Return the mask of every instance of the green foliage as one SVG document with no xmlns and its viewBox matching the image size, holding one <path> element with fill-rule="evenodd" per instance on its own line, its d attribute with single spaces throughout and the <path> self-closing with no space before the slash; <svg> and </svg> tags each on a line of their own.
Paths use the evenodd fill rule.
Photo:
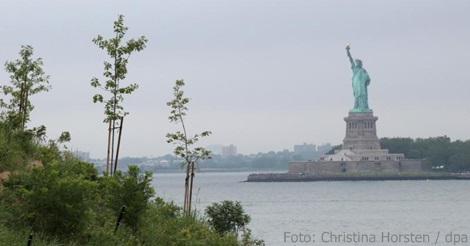
<svg viewBox="0 0 470 246">
<path fill-rule="evenodd" d="M 206 208 L 205 212 L 209 219 L 209 223 L 215 230 L 221 234 L 232 233 L 238 234 L 240 230 L 244 229 L 251 220 L 250 216 L 244 212 L 242 205 L 238 201 L 234 202 L 229 200 L 225 200 L 220 203 L 213 203 Z"/>
<path fill-rule="evenodd" d="M 107 148 L 107 162 L 110 166 L 107 165 L 107 172 L 113 173 L 117 167 L 117 162 L 119 150 L 118 148 L 114 158 L 115 142 L 115 134 L 119 124 L 122 132 L 122 125 L 123 117 L 128 114 L 121 104 L 124 100 L 124 95 L 133 93 L 139 87 L 136 83 L 123 86 L 122 82 L 126 77 L 128 71 L 127 68 L 128 59 L 133 52 L 143 50 L 146 46 L 147 39 L 143 36 L 137 39 L 131 39 L 124 43 L 123 39 L 128 29 L 124 24 L 124 16 L 119 14 L 118 20 L 114 22 L 114 29 L 115 37 L 106 40 L 100 34 L 92 40 L 99 48 L 106 50 L 112 61 L 111 62 L 105 61 L 103 75 L 105 79 L 104 85 L 95 77 L 91 79 L 91 87 L 99 88 L 111 94 L 111 98 L 105 100 L 103 95 L 97 93 L 93 97 L 93 102 L 105 103 L 105 117 L 104 122 L 110 122 L 110 138 L 112 139 Z M 115 122 L 120 119 L 120 123 Z"/>
<path fill-rule="evenodd" d="M 5 120 L 0 120 L 0 167 L 6 170 L 12 170 L 23 167 L 29 159 L 30 161 L 41 147 L 40 143 L 45 133 L 45 127 L 43 126 L 36 128 L 24 130 L 19 130 L 14 126 L 12 122 Z"/>
<path fill-rule="evenodd" d="M 450 138 L 446 136 L 438 136 L 440 137 L 420 138 L 417 139 L 397 137 L 393 138 L 381 138 L 380 142 L 382 149 L 388 149 L 390 153 L 403 153 L 407 159 L 425 159 L 429 168 L 440 166 L 443 166 L 445 171 L 457 172 L 470 171 L 470 152 L 468 151 L 470 148 L 470 140 L 462 141 L 459 140 L 452 142 Z M 335 149 L 341 149 L 342 145 L 337 145 L 328 154 L 333 154 Z"/>
<path fill-rule="evenodd" d="M 392 153 L 404 153 L 406 158 L 413 159 L 426 159 L 429 167 L 444 166 L 445 170 L 454 172 L 463 171 L 470 171 L 470 152 L 468 151 L 470 148 L 470 140 L 462 141 L 458 140 L 453 142 L 446 136 L 440 136 L 438 137 L 432 137 L 424 139 L 420 138 L 416 139 L 406 138 L 381 138 L 380 141 L 382 148 L 387 149 Z"/>
<path fill-rule="evenodd" d="M 243 231 L 242 235 L 242 239 L 240 243 L 240 245 L 245 246 L 265 246 L 265 244 L 264 240 L 253 238 L 251 231 L 249 228 L 245 228 L 241 230 Z"/>
<path fill-rule="evenodd" d="M 57 140 L 58 143 L 62 143 L 69 142 L 71 141 L 71 137 L 70 133 L 66 131 L 67 132 L 62 132 L 58 139 Z"/>
<path fill-rule="evenodd" d="M 124 15 L 119 15 L 118 20 L 114 22 L 114 29 L 115 37 L 107 40 L 99 35 L 92 41 L 100 48 L 107 51 L 113 62 L 104 62 L 104 71 L 103 75 L 106 79 L 103 86 L 100 82 L 98 78 L 94 77 L 91 81 L 91 87 L 99 88 L 111 93 L 112 97 L 105 101 L 103 95 L 97 94 L 93 96 L 93 102 L 98 102 L 105 103 L 105 113 L 106 117 L 104 122 L 108 122 L 119 119 L 128 114 L 120 103 L 122 103 L 124 99 L 123 95 L 130 94 L 139 87 L 136 83 L 126 86 L 122 86 L 121 81 L 124 80 L 128 72 L 127 67 L 129 56 L 135 51 L 139 52 L 145 48 L 147 40 L 143 35 L 137 39 L 130 39 L 123 45 L 123 39 L 128 29 L 128 28 L 124 26 Z"/>
<path fill-rule="evenodd" d="M 122 221 L 125 225 L 130 227 L 135 232 L 137 231 L 140 225 L 140 220 L 143 213 L 147 210 L 149 201 L 153 197 L 155 193 L 151 183 L 152 179 L 152 173 L 148 172 L 141 174 L 140 169 L 136 166 L 128 166 L 128 172 L 124 174 L 120 171 L 118 171 L 111 177 L 104 177 L 103 180 L 107 195 L 108 193 L 106 204 L 115 213 L 116 219 L 119 214 L 122 206 L 126 205 L 126 211 Z"/>
<path fill-rule="evenodd" d="M 90 174 L 90 164 L 77 162 L 59 164 L 53 163 L 47 165 L 43 168 L 35 168 L 31 171 L 25 171 L 16 175 L 12 175 L 4 184 L 5 190 L 2 199 L 5 204 L 7 204 L 10 210 L 10 223 L 17 225 L 25 225 L 29 227 L 34 231 L 42 231 L 54 236 L 66 238 L 73 238 L 74 234 L 79 234 L 86 230 L 90 219 L 95 198 L 97 194 L 97 184 L 90 178 L 97 176 L 96 170 Z"/>
<path fill-rule="evenodd" d="M 166 103 L 172 108 L 169 118 L 170 122 L 179 123 L 181 124 L 183 131 L 178 131 L 174 133 L 169 133 L 166 135 L 168 143 L 172 143 L 176 145 L 174 152 L 174 155 L 181 158 L 185 160 L 183 164 L 189 165 L 192 161 L 196 161 L 200 159 L 210 159 L 210 151 L 207 150 L 201 147 L 196 147 L 192 150 L 190 146 L 198 142 L 201 137 L 205 137 L 210 135 L 212 133 L 209 131 L 204 131 L 191 137 L 188 135 L 184 120 L 188 109 L 186 106 L 190 99 L 185 97 L 184 96 L 184 91 L 180 88 L 185 85 L 184 80 L 176 80 L 175 86 L 173 88 L 174 99 Z"/>
<path fill-rule="evenodd" d="M 39 232 L 64 241 L 75 241 L 80 242 L 100 238 L 108 238 L 109 242 L 117 243 L 112 232 L 119 211 L 118 206 L 126 205 L 128 210 L 123 219 L 124 226 L 119 231 L 125 234 L 126 242 L 133 242 L 137 240 L 135 235 L 138 230 L 142 216 L 147 210 L 149 206 L 149 200 L 154 194 L 150 173 L 141 174 L 139 169 L 134 166 L 129 167 L 129 172 L 124 174 L 119 172 L 113 177 L 98 177 L 97 171 L 92 164 L 80 161 L 66 153 L 61 160 L 55 160 L 41 168 L 36 168 L 19 172 L 15 175 L 11 175 L 9 179 L 3 183 L 3 190 L 0 194 L 0 206 L 4 208 L 0 214 L 0 221 L 13 228 L 30 228 L 35 232 Z M 117 245 L 112 243 L 107 245 Z"/>
<path fill-rule="evenodd" d="M 452 153 L 449 158 L 448 163 L 449 161 L 449 170 L 452 171 L 470 171 L 470 140 L 464 141 L 456 140 L 458 141 L 453 142 L 451 146 L 450 146 L 448 151 Z"/>
<path fill-rule="evenodd" d="M 168 203 L 164 202 L 161 198 L 157 198 L 150 206 L 143 218 L 140 236 L 141 242 L 145 243 L 145 245 L 159 245 L 163 246 L 172 245 L 179 245 L 183 246 L 190 245 L 199 245 L 203 246 L 208 245 L 221 246 L 238 245 L 236 236 L 231 234 L 229 235 L 221 235 L 211 230 L 205 221 L 194 216 L 186 216 L 182 213 L 182 209 L 174 204 L 173 202 Z"/>
<path fill-rule="evenodd" d="M 15 229 L 9 228 L 0 222 L 0 246 L 22 246 L 26 245 L 27 240 L 30 234 L 30 230 L 27 228 Z M 58 241 L 53 239 L 54 238 L 49 238 L 45 235 L 41 233 L 37 234 L 33 234 L 33 241 L 32 245 L 37 246 L 57 246 L 62 245 Z"/>
<path fill-rule="evenodd" d="M 5 85 L 1 87 L 5 95 L 12 95 L 8 103 L 0 99 L 0 106 L 7 109 L 7 119 L 18 129 L 24 129 L 26 124 L 30 119 L 30 113 L 34 108 L 29 97 L 43 91 L 47 91 L 51 88 L 48 84 L 49 76 L 42 70 L 43 62 L 41 58 L 35 60 L 32 58 L 34 51 L 32 46 L 28 45 L 22 45 L 19 54 L 21 59 L 5 63 L 5 70 L 10 73 L 11 85 L 9 86 Z"/>
<path fill-rule="evenodd" d="M 38 144 L 35 152 L 32 156 L 33 159 L 41 161 L 43 163 L 51 163 L 57 160 L 61 160 L 62 157 L 69 159 L 76 159 L 68 152 L 61 152 L 58 144 L 62 143 L 62 144 L 71 140 L 70 132 L 62 132 L 58 139 L 54 140 L 50 139 L 46 144 L 45 137 L 43 139 L 44 144 Z M 44 128 L 44 136 L 45 134 L 45 126 Z M 64 145 L 65 149 L 67 147 Z"/>
<path fill-rule="evenodd" d="M 154 193 L 151 183 L 151 172 L 142 174 L 138 168 L 132 165 L 126 173 L 118 171 L 114 176 L 99 176 L 93 165 L 79 160 L 69 152 L 61 152 L 58 147 L 59 140 L 50 140 L 44 145 L 44 141 L 36 139 L 45 129 L 21 131 L 12 129 L 7 123 L 0 121 L 0 150 L 7 150 L 3 153 L 2 166 L 7 159 L 13 163 L 24 162 L 23 169 L 16 165 L 9 179 L 0 184 L 0 238 L 9 245 L 24 245 L 30 232 L 34 233 L 33 245 L 131 245 L 222 245 L 257 245 L 249 234 L 242 236 L 242 242 L 238 242 L 236 235 L 230 233 L 222 235 L 211 229 L 207 221 L 197 216 L 195 212 L 190 215 L 183 214 L 181 208 L 172 203 L 166 203 L 160 198 L 150 201 Z M 127 209 L 118 232 L 114 233 L 115 224 L 121 205 L 126 205 Z M 44 167 L 30 169 L 25 166 L 31 159 L 43 161 Z M 9 137 L 8 141 L 2 141 Z M 32 147 L 28 151 L 24 149 Z"/>
</svg>

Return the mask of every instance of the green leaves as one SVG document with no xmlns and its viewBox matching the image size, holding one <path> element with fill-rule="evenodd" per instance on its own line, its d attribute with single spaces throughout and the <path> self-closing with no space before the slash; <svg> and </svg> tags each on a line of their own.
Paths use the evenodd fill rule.
<svg viewBox="0 0 470 246">
<path fill-rule="evenodd" d="M 103 96 L 101 94 L 97 94 L 93 96 L 93 101 L 94 103 L 99 102 L 103 102 Z"/>
<path fill-rule="evenodd" d="M 63 143 L 72 141 L 71 140 L 71 134 L 67 131 L 63 132 L 62 132 L 57 141 L 59 143 Z"/>
<path fill-rule="evenodd" d="M 239 201 L 233 202 L 235 201 L 225 200 L 220 203 L 214 203 L 206 208 L 205 212 L 209 218 L 208 220 L 210 225 L 218 232 L 221 234 L 230 233 L 238 233 L 239 230 L 243 230 L 248 224 L 251 220 L 250 216 L 244 212 L 243 208 Z"/>
<path fill-rule="evenodd" d="M 117 171 L 114 176 L 104 180 L 108 182 L 103 184 L 109 186 L 109 196 L 106 202 L 108 207 L 115 211 L 117 216 L 122 205 L 126 205 L 126 213 L 123 219 L 123 223 L 130 227 L 135 231 L 138 231 L 141 220 L 141 215 L 147 210 L 150 199 L 154 196 L 155 192 L 152 185 L 152 173 L 150 172 L 141 173 L 139 167 L 130 165 L 128 168 L 128 172 L 124 174 L 120 171 Z"/>
<path fill-rule="evenodd" d="M 19 225 L 23 223 L 30 225 L 33 230 L 46 232 L 50 235 L 66 238 L 82 233 L 87 228 L 90 217 L 90 211 L 94 204 L 97 193 L 97 183 L 89 179 L 87 174 L 91 171 L 93 176 L 97 176 L 96 170 L 89 164 L 74 161 L 70 163 L 52 164 L 47 165 L 43 168 L 35 168 L 31 171 L 22 173 L 14 177 L 5 184 L 5 196 L 3 197 L 5 204 L 9 204 L 9 212 L 13 215 L 17 214 L 15 221 L 9 221 Z"/>
<path fill-rule="evenodd" d="M 181 87 L 185 85 L 183 80 L 176 80 L 175 86 L 173 87 L 174 93 L 173 91 L 174 99 L 166 103 L 168 107 L 169 105 L 172 109 L 169 118 L 170 122 L 181 122 L 186 114 L 187 108 L 185 105 L 189 102 L 189 98 L 184 98 L 184 91 L 181 90 Z"/>
<path fill-rule="evenodd" d="M 1 107 L 8 109 L 7 114 L 11 116 L 10 119 L 15 122 L 15 127 L 23 130 L 26 124 L 29 120 L 30 113 L 34 108 L 29 97 L 43 91 L 49 91 L 50 87 L 49 82 L 49 76 L 45 74 L 42 68 L 43 62 L 41 58 L 34 60 L 32 56 L 34 52 L 33 47 L 29 45 L 22 45 L 19 54 L 21 58 L 14 61 L 7 61 L 5 64 L 5 70 L 10 73 L 11 85 L 5 85 L 1 87 L 5 95 L 10 95 L 11 97 L 9 103 L 2 100 L 0 102 Z"/>
<path fill-rule="evenodd" d="M 190 99 L 184 97 L 184 91 L 180 88 L 185 85 L 183 79 L 179 80 L 176 80 L 173 90 L 174 99 L 166 103 L 171 109 L 169 118 L 170 122 L 180 123 L 184 131 L 178 131 L 174 133 L 169 133 L 166 135 L 167 139 L 167 143 L 172 143 L 176 145 L 174 152 L 173 152 L 175 156 L 179 157 L 184 159 L 184 164 L 188 165 L 192 161 L 196 161 L 200 159 L 210 159 L 210 151 L 206 150 L 200 146 L 190 150 L 190 146 L 193 145 L 199 141 L 201 137 L 207 137 L 212 133 L 209 131 L 204 131 L 191 137 L 188 136 L 184 122 L 184 118 L 188 109 L 186 106 Z"/>
<path fill-rule="evenodd" d="M 251 220 L 251 217 L 247 214 L 245 212 L 242 206 L 239 201 L 225 200 L 219 203 L 213 203 L 206 208 L 205 212 L 208 217 L 208 221 L 211 227 L 217 232 L 221 235 L 225 235 L 234 234 L 238 237 L 240 231 L 242 232 L 241 239 L 238 244 L 247 246 L 252 245 L 258 245 L 260 246 L 265 245 L 264 240 L 254 239 L 251 234 L 251 230 L 247 228 L 247 226 Z"/>
<path fill-rule="evenodd" d="M 107 122 L 118 119 L 128 114 L 120 104 L 124 101 L 123 94 L 130 94 L 138 88 L 138 85 L 134 83 L 124 87 L 121 83 L 126 77 L 128 71 L 127 66 L 129 56 L 135 51 L 140 51 L 144 49 L 148 40 L 143 35 L 137 39 L 130 39 L 123 45 L 121 44 L 128 28 L 123 25 L 124 15 L 119 15 L 118 20 L 114 22 L 114 27 L 115 37 L 106 40 L 100 34 L 91 41 L 101 49 L 106 50 L 111 59 L 111 62 L 105 61 L 103 76 L 107 79 L 103 87 L 98 78 L 92 78 L 91 83 L 91 87 L 99 88 L 110 93 L 112 98 L 104 101 L 104 96 L 100 94 L 93 95 L 93 102 L 105 103 L 105 117 L 104 122 Z"/>
</svg>

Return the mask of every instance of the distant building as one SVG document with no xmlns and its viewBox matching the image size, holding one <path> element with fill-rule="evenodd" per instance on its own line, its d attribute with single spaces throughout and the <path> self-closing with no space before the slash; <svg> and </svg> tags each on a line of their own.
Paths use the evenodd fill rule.
<svg viewBox="0 0 470 246">
<path fill-rule="evenodd" d="M 331 144 L 329 143 L 325 143 L 327 144 L 320 145 L 317 147 L 317 151 L 321 154 L 324 154 L 331 150 L 333 148 Z"/>
<path fill-rule="evenodd" d="M 89 152 L 85 152 L 76 150 L 75 152 L 74 150 L 72 154 L 76 157 L 79 158 L 84 161 L 89 161 L 90 159 L 90 154 Z"/>
<path fill-rule="evenodd" d="M 232 144 L 229 146 L 224 146 L 222 149 L 222 156 L 225 157 L 232 156 L 236 156 L 237 154 L 237 147 Z"/>
<path fill-rule="evenodd" d="M 316 152 L 317 150 L 316 145 L 312 144 L 308 144 L 304 143 L 303 145 L 294 145 L 294 153 L 296 154 L 309 153 Z"/>
<path fill-rule="evenodd" d="M 316 145 L 312 144 L 307 144 L 305 143 L 301 145 L 294 145 L 294 154 L 299 156 L 303 159 L 308 160 L 316 159 L 315 158 L 317 155 L 317 149 Z"/>
</svg>

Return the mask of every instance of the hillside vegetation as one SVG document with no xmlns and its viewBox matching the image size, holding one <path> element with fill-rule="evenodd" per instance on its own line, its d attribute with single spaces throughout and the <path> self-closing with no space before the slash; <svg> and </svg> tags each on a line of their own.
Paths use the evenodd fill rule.
<svg viewBox="0 0 470 246">
<path fill-rule="evenodd" d="M 237 230 L 220 232 L 219 227 L 210 223 L 210 216 L 203 216 L 197 211 L 189 215 L 183 214 L 181 208 L 171 202 L 165 202 L 161 199 L 154 197 L 154 189 L 151 185 L 152 177 L 150 172 L 142 173 L 136 166 L 130 166 L 127 172 L 117 171 L 114 176 L 99 175 L 93 165 L 77 159 L 68 152 L 60 152 L 58 140 L 44 141 L 39 138 L 37 132 L 30 130 L 17 130 L 4 120 L 0 120 L 0 166 L 4 174 L 10 173 L 0 184 L 0 245 L 25 245 L 30 235 L 33 235 L 33 245 L 240 245 L 258 245 L 262 243 L 253 239 L 245 225 L 248 221 L 244 221 Z M 126 208 L 119 227 L 116 224 L 123 204 Z M 238 211 L 241 216 L 247 216 L 239 206 Z M 239 230 L 243 232 L 238 238 L 237 234 Z M 233 221 L 227 220 L 228 225 Z"/>
</svg>

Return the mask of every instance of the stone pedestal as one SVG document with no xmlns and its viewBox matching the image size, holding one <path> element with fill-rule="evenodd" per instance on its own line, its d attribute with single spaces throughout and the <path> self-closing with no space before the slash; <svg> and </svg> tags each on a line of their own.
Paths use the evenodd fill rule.
<svg viewBox="0 0 470 246">
<path fill-rule="evenodd" d="M 377 136 L 376 123 L 378 117 L 373 116 L 373 112 L 349 112 L 349 116 L 344 118 L 346 122 L 346 135 L 343 141 L 343 150 L 349 150 L 355 152 L 359 150 L 381 150 L 379 139 Z"/>
<path fill-rule="evenodd" d="M 343 141 L 343 148 L 340 150 L 335 150 L 335 154 L 326 155 L 322 155 L 318 161 L 311 161 L 289 162 L 289 174 L 316 174 L 327 175 L 343 173 L 367 173 L 390 172 L 421 171 L 424 165 L 423 160 L 406 160 L 403 153 L 391 153 L 386 149 L 381 149 L 379 138 L 377 137 L 376 122 L 379 118 L 374 116 L 372 111 L 368 112 L 356 112 L 350 111 L 348 117 L 344 118 L 346 125 L 346 135 Z"/>
</svg>

